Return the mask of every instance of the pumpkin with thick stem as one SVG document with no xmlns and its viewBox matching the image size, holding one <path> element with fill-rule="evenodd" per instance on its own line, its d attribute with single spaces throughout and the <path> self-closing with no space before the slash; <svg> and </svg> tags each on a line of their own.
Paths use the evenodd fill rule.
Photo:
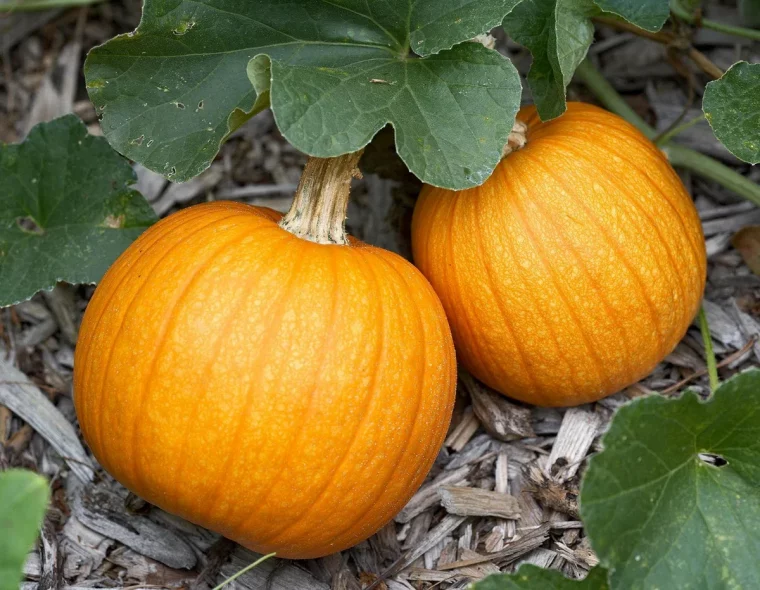
<svg viewBox="0 0 760 590">
<path fill-rule="evenodd" d="M 133 492 L 166 510 L 218 532 L 254 550 L 291 558 L 313 558 L 344 549 L 372 535 L 401 509 L 426 477 L 447 431 L 454 398 L 456 369 L 453 345 L 443 309 L 430 285 L 415 267 L 396 255 L 346 237 L 344 223 L 350 181 L 359 154 L 308 162 L 292 209 L 279 225 L 280 215 L 270 210 L 229 202 L 196 205 L 166 218 L 145 232 L 111 267 L 94 294 L 83 320 L 74 364 L 75 405 L 85 439 L 104 468 Z"/>
<path fill-rule="evenodd" d="M 570 103 L 567 112 L 557 119 L 541 123 L 533 106 L 521 109 L 515 131 L 501 163 L 482 186 L 459 192 L 424 186 L 413 215 L 412 236 L 414 260 L 438 293 L 449 318 L 460 362 L 484 383 L 513 398 L 544 406 L 567 406 L 593 401 L 622 389 L 648 374 L 678 344 L 699 308 L 706 277 L 706 254 L 700 222 L 691 198 L 664 155 L 635 128 L 617 116 L 585 103 Z"/>
</svg>

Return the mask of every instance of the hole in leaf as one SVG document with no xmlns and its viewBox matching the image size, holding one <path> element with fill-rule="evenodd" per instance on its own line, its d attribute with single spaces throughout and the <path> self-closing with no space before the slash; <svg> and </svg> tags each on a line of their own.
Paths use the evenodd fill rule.
<svg viewBox="0 0 760 590">
<path fill-rule="evenodd" d="M 104 226 L 113 229 L 119 229 L 123 227 L 125 222 L 125 215 L 114 216 L 116 215 L 110 215 L 105 218 L 103 224 Z"/>
<path fill-rule="evenodd" d="M 28 233 L 31 233 L 37 235 L 42 235 L 45 233 L 43 228 L 40 227 L 32 217 L 28 216 L 24 217 L 20 217 L 15 220 L 20 229 Z"/>
<path fill-rule="evenodd" d="M 722 456 L 710 453 L 699 453 L 698 458 L 707 464 L 717 467 L 721 467 L 727 465 L 728 461 L 724 458 Z"/>
<path fill-rule="evenodd" d="M 182 36 L 192 29 L 196 24 L 194 21 L 181 21 L 178 25 L 173 31 L 174 34 L 178 36 Z"/>
</svg>

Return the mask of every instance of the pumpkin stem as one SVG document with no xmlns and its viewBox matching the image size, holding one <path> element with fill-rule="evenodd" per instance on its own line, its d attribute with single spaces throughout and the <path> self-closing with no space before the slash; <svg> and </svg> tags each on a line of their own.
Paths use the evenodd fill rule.
<svg viewBox="0 0 760 590">
<path fill-rule="evenodd" d="M 280 226 L 298 237 L 322 244 L 338 244 L 345 245 L 349 243 L 345 227 L 345 221 L 350 193 L 350 184 L 353 177 L 361 177 L 357 165 L 363 150 L 331 158 L 310 157 L 303 171 L 291 208 L 280 222 Z"/>
<path fill-rule="evenodd" d="M 519 120 L 515 120 L 513 128 L 508 137 L 508 142 L 503 151 L 502 158 L 506 157 L 507 155 L 524 147 L 527 143 L 527 125 Z"/>
</svg>

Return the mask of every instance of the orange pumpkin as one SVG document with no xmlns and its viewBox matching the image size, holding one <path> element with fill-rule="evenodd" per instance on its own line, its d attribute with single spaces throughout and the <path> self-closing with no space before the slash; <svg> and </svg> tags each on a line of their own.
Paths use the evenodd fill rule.
<svg viewBox="0 0 760 590">
<path fill-rule="evenodd" d="M 484 383 L 513 398 L 544 406 L 568 406 L 596 400 L 622 389 L 647 375 L 679 342 L 699 308 L 706 277 L 706 255 L 700 221 L 688 193 L 663 154 L 634 127 L 613 114 L 587 104 L 571 103 L 563 117 L 541 123 L 533 106 L 521 110 L 517 119 L 527 125 L 526 147 L 507 155 L 484 185 L 459 192 L 424 186 L 413 215 L 412 234 L 414 260 L 440 296 L 451 325 L 460 363 Z"/>
<path fill-rule="evenodd" d="M 114 263 L 98 287 L 83 320 L 75 361 L 75 404 L 84 437 L 102 466 L 133 492 L 164 509 L 220 533 L 255 551 L 291 558 L 314 558 L 352 546 L 376 532 L 404 506 L 432 466 L 449 424 L 456 381 L 455 353 L 444 312 L 431 286 L 414 266 L 392 253 L 354 241 L 347 245 L 313 242 L 320 216 L 300 210 L 290 217 L 298 237 L 278 224 L 280 215 L 271 210 L 229 202 L 196 205 L 168 217 L 149 229 Z M 345 242 L 332 226 L 322 242 Z M 345 208 L 338 213 L 341 231 Z"/>
</svg>

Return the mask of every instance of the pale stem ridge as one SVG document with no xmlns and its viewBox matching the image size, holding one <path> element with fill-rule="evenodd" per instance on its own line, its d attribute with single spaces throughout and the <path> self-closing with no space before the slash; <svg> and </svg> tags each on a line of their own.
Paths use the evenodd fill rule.
<svg viewBox="0 0 760 590">
<path fill-rule="evenodd" d="M 357 167 L 362 151 L 358 151 L 332 158 L 322 158 L 310 157 L 303 172 L 291 208 L 281 221 L 280 226 L 297 237 L 321 244 L 333 244 L 348 245 L 349 241 L 345 228 L 346 213 L 350 195 L 350 185 L 352 178 L 361 176 Z"/>
</svg>

